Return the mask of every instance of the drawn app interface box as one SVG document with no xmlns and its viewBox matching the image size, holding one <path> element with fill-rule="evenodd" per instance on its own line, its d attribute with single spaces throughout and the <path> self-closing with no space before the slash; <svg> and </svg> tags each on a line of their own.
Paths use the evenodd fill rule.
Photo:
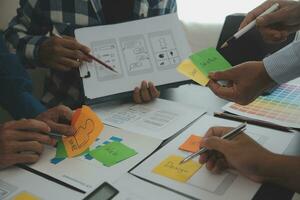
<svg viewBox="0 0 300 200">
<path fill-rule="evenodd" d="M 175 83 L 183 83 L 189 79 L 176 71 L 177 66 L 191 54 L 191 51 L 181 24 L 176 13 L 166 15 L 128 22 L 118 24 L 83 28 L 75 30 L 76 39 L 82 44 L 92 49 L 91 53 L 96 57 L 112 67 L 118 74 L 93 61 L 92 63 L 85 63 L 79 68 L 83 83 L 85 96 L 91 100 L 127 92 L 130 92 L 144 80 L 152 81 L 156 86 L 160 86 Z"/>
</svg>

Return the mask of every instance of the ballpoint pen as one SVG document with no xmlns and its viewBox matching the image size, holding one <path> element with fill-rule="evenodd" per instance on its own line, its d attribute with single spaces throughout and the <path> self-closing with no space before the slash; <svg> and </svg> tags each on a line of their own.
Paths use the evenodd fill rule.
<svg viewBox="0 0 300 200">
<path fill-rule="evenodd" d="M 243 123 L 241 124 L 221 137 L 221 139 L 226 139 L 230 140 L 242 133 L 246 128 L 247 123 Z M 183 159 L 180 163 L 181 164 L 185 163 L 190 160 L 197 156 L 202 154 L 208 151 L 209 150 L 205 147 L 203 147 L 199 149 L 200 150 L 190 155 Z"/>
<path fill-rule="evenodd" d="M 114 68 L 104 62 L 92 55 L 87 53 L 83 53 L 91 59 L 95 61 L 101 65 L 103 65 L 103 66 L 111 71 L 116 72 L 114 73 L 118 73 Z M 51 35 L 55 36 L 59 38 L 63 38 L 62 36 L 56 33 L 52 32 L 51 31 Z"/>
<path fill-rule="evenodd" d="M 254 27 L 255 27 L 257 18 L 251 22 L 246 26 L 240 30 L 227 40 L 221 47 L 222 48 L 224 48 L 228 46 L 232 41 L 237 39 L 244 35 L 246 33 Z M 279 4 L 277 3 L 274 4 L 268 9 L 260 15 L 257 17 L 260 17 L 271 13 L 275 11 L 279 8 Z"/>
</svg>

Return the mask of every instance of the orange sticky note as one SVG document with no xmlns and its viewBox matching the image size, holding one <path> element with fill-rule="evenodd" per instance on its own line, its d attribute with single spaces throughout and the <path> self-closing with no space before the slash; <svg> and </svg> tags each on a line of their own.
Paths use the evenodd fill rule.
<svg viewBox="0 0 300 200">
<path fill-rule="evenodd" d="M 200 148 L 202 138 L 200 136 L 192 135 L 179 147 L 180 150 L 187 151 L 193 153 L 197 152 Z"/>
<path fill-rule="evenodd" d="M 82 109 L 75 112 L 74 116 L 76 119 L 71 121 L 75 123 L 73 124 L 72 125 L 75 131 L 75 135 L 67 137 L 62 138 L 68 157 L 73 157 L 78 155 L 82 153 L 89 148 L 90 145 L 94 143 L 94 142 L 101 132 L 103 130 L 104 126 L 102 122 L 94 112 L 87 106 L 83 106 Z M 77 112 L 79 112 L 79 116 L 78 114 Z"/>
</svg>

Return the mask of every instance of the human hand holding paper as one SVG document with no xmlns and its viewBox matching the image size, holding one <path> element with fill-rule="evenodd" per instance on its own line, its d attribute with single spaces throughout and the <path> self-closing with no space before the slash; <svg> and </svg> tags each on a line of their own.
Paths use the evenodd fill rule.
<svg viewBox="0 0 300 200">
<path fill-rule="evenodd" d="M 221 71 L 228 69 L 232 66 L 231 65 L 215 48 L 209 48 L 204 50 L 203 50 L 194 54 L 190 56 L 190 60 L 186 60 L 182 62 L 180 66 L 177 69 L 179 72 L 186 76 L 190 78 L 201 85 L 206 86 L 209 81 L 209 77 L 208 76 L 210 72 Z"/>
</svg>

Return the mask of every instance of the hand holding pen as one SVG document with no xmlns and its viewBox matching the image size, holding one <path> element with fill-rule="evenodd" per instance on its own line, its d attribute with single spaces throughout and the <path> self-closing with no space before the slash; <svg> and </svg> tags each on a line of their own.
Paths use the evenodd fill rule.
<svg viewBox="0 0 300 200">
<path fill-rule="evenodd" d="M 272 160 L 276 155 L 269 151 L 264 148 L 250 137 L 246 134 L 240 134 L 231 140 L 226 140 L 220 138 L 229 132 L 233 128 L 225 127 L 213 127 L 208 130 L 203 140 L 202 145 L 211 151 L 201 154 L 199 161 L 201 164 L 205 164 L 207 169 L 213 173 L 221 173 L 225 170 L 229 169 L 233 169 L 237 171 L 241 174 L 249 178 L 254 181 L 261 182 L 266 180 L 267 176 L 268 169 L 266 168 L 272 167 L 272 162 L 270 162 L 271 166 L 264 165 L 263 163 L 267 163 L 266 160 Z"/>
</svg>

